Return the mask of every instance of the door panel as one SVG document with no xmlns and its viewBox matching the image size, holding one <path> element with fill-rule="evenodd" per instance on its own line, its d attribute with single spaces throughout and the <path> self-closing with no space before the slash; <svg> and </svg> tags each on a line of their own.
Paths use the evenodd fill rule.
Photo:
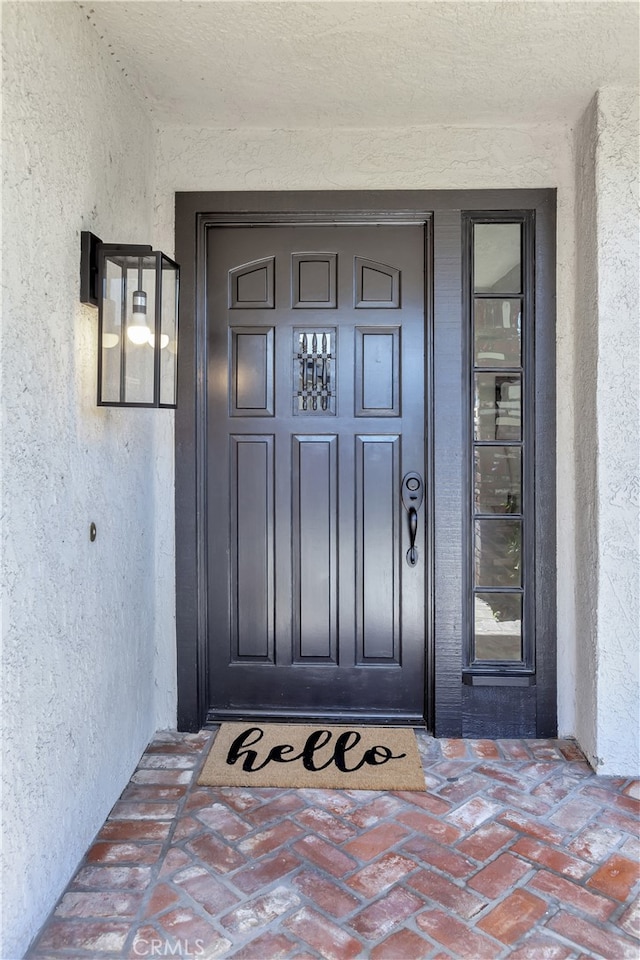
<svg viewBox="0 0 640 960">
<path fill-rule="evenodd" d="M 402 477 L 411 470 L 424 475 L 425 440 L 424 339 L 425 265 L 423 225 L 361 225 L 218 227 L 208 231 L 207 277 L 208 395 L 207 517 L 209 570 L 208 649 L 211 706 L 214 714 L 415 719 L 423 717 L 425 682 L 425 515 L 422 507 L 416 532 L 417 564 L 408 564 L 409 526 L 401 498 Z"/>
<path fill-rule="evenodd" d="M 252 262 L 239 265 L 229 270 L 228 277 L 229 301 L 229 309 L 261 309 L 274 307 L 274 274 L 275 264 L 273 256 Z"/>
<path fill-rule="evenodd" d="M 360 436 L 356 438 L 357 459 L 356 466 L 356 502 L 359 506 L 357 519 L 356 558 L 357 633 L 358 637 L 359 663 L 384 660 L 398 662 L 398 617 L 400 577 L 398 524 L 400 517 L 399 505 L 400 437 Z"/>
<path fill-rule="evenodd" d="M 400 327 L 356 327 L 356 404 L 355 415 L 373 417 L 389 416 L 394 417 L 400 415 Z"/>
<path fill-rule="evenodd" d="M 232 607 L 231 633 L 232 641 L 232 660 L 254 659 L 259 658 L 273 662 L 273 641 L 274 579 L 273 575 L 274 529 L 273 489 L 274 485 L 274 436 L 231 436 L 230 476 L 231 526 L 235 535 L 230 539 L 231 551 L 231 567 L 230 572 Z"/>
<path fill-rule="evenodd" d="M 293 529 L 292 533 L 293 571 L 294 660 L 303 663 L 312 659 L 337 663 L 337 603 L 338 589 L 337 540 L 338 526 L 337 503 L 337 436 L 294 436 L 293 441 Z"/>
<path fill-rule="evenodd" d="M 274 412 L 273 358 L 274 328 L 263 329 L 259 328 L 244 327 L 232 329 L 232 363 L 230 380 L 231 388 L 230 408 L 232 416 L 273 416 Z"/>
</svg>

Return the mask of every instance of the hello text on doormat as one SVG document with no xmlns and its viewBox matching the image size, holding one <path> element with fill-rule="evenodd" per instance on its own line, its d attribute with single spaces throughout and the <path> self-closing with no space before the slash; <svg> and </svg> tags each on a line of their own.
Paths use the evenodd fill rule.
<svg viewBox="0 0 640 960">
<path fill-rule="evenodd" d="M 323 725 L 224 723 L 217 734 L 198 781 L 201 786 L 221 786 L 389 790 L 425 790 L 425 783 L 414 732 L 408 728 L 348 727 Z"/>
</svg>

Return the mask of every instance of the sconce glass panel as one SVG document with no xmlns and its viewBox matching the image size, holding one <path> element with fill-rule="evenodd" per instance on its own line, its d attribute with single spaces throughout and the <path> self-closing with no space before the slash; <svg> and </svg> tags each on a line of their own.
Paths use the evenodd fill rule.
<svg viewBox="0 0 640 960">
<path fill-rule="evenodd" d="M 101 296 L 99 300 L 99 317 L 100 341 L 98 383 L 98 401 L 99 405 L 156 406 L 174 407 L 176 403 L 177 345 L 178 266 L 163 254 L 155 251 L 141 252 L 123 246 L 111 251 L 106 244 L 101 254 L 100 267 Z"/>
<path fill-rule="evenodd" d="M 175 263 L 163 255 L 162 260 L 162 289 L 161 312 L 160 355 L 160 406 L 175 406 L 177 399 L 177 356 L 178 334 L 177 324 L 178 312 L 179 271 Z"/>
<path fill-rule="evenodd" d="M 122 267 L 110 259 L 105 260 L 104 291 L 101 318 L 100 353 L 101 379 L 101 401 L 108 404 L 120 402 L 122 359 Z"/>
<path fill-rule="evenodd" d="M 145 257 L 128 257 L 124 259 L 126 269 L 124 302 L 126 306 L 126 336 L 124 340 L 125 373 L 124 382 L 124 402 L 128 404 L 154 404 L 154 351 L 156 268 L 156 259 L 152 256 Z"/>
</svg>

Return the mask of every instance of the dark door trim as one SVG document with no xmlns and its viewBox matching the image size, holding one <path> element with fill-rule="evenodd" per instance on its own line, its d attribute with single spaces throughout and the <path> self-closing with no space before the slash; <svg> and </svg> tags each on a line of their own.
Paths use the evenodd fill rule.
<svg viewBox="0 0 640 960">
<path fill-rule="evenodd" d="M 178 682 L 178 729 L 198 731 L 207 719 L 206 497 L 206 359 L 204 265 L 207 228 L 227 223 L 312 223 L 423 222 L 427 224 L 427 253 L 434 283 L 425 304 L 428 400 L 426 434 L 431 440 L 427 451 L 425 476 L 429 490 L 427 589 L 426 723 L 438 736 L 462 735 L 462 646 L 460 617 L 463 606 L 463 571 L 452 569 L 451 554 L 461 556 L 464 549 L 462 516 L 463 456 L 463 390 L 458 403 L 441 410 L 438 403 L 440 380 L 464 382 L 461 321 L 462 211 L 530 209 L 536 210 L 538 236 L 545 238 L 536 261 L 536 295 L 539 309 L 553 318 L 555 291 L 555 190 L 503 191 L 276 192 L 254 193 L 232 192 L 176 193 L 176 260 L 181 264 L 180 365 L 175 431 L 176 477 L 176 614 Z M 539 669 L 555 674 L 555 323 L 536 338 L 536 361 L 541 375 L 536 379 L 536 417 L 537 455 L 544 457 L 545 469 L 537 472 L 536 501 L 540 506 L 535 538 L 546 545 L 544 563 L 537 572 L 537 594 L 546 601 L 539 611 L 543 630 L 538 642 Z M 545 730 L 555 726 L 555 683 L 550 675 L 538 689 L 544 697 Z M 452 435 L 460 438 L 460 455 L 439 463 L 438 448 Z M 433 367 L 434 354 L 451 360 L 446 372 Z M 436 574 L 440 585 L 437 622 L 434 611 L 433 592 Z"/>
</svg>

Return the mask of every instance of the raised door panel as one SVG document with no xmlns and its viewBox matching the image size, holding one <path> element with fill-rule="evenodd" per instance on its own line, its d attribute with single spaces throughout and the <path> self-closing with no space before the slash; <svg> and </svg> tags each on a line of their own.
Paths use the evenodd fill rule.
<svg viewBox="0 0 640 960">
<path fill-rule="evenodd" d="M 356 256 L 354 262 L 354 304 L 356 308 L 377 308 L 396 309 L 400 307 L 400 283 L 401 271 L 397 268 L 384 263 Z"/>
<path fill-rule="evenodd" d="M 400 417 L 400 328 L 396 327 L 356 327 L 355 409 L 355 414 L 359 417 Z"/>
<path fill-rule="evenodd" d="M 275 301 L 275 257 L 267 257 L 233 267 L 228 273 L 229 309 L 273 309 Z"/>
<path fill-rule="evenodd" d="M 337 458 L 338 438 L 334 436 L 295 436 L 293 440 L 293 515 L 292 519 L 293 575 L 294 660 L 302 662 L 313 660 L 337 662 Z"/>
<path fill-rule="evenodd" d="M 400 581 L 398 511 L 400 499 L 400 438 L 396 436 L 357 436 L 356 441 L 356 591 L 357 653 L 358 662 L 399 661 L 399 633 Z"/>
<path fill-rule="evenodd" d="M 231 611 L 231 661 L 259 660 L 273 662 L 274 650 L 274 437 L 270 435 L 236 435 L 230 437 L 230 459 Z"/>
<path fill-rule="evenodd" d="M 230 411 L 232 416 L 274 416 L 274 328 L 235 327 L 231 331 L 232 344 L 231 353 L 231 362 L 232 366 L 229 381 L 231 390 Z"/>
<path fill-rule="evenodd" d="M 292 306 L 296 309 L 334 309 L 337 305 L 337 254 L 331 253 L 292 253 Z"/>
</svg>

